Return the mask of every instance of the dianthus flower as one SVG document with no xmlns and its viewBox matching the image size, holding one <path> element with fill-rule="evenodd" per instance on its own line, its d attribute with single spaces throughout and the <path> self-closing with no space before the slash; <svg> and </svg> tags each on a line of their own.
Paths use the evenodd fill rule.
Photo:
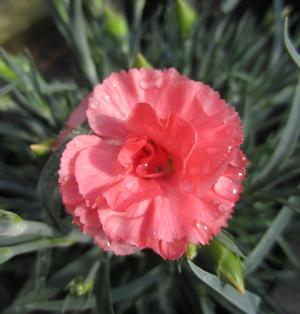
<svg viewBox="0 0 300 314">
<path fill-rule="evenodd" d="M 227 105 L 213 89 L 203 83 L 190 80 L 172 68 L 167 70 L 135 69 L 112 74 L 94 89 L 69 119 L 69 128 L 75 127 L 76 123 L 84 121 L 85 114 L 91 131 L 91 135 L 79 135 L 68 143 L 62 155 L 59 173 L 60 189 L 64 205 L 76 224 L 80 225 L 83 232 L 93 237 L 98 246 L 104 250 L 125 255 L 148 247 L 167 259 L 176 259 L 184 253 L 189 243 L 204 245 L 226 225 L 241 191 L 241 182 L 245 174 L 246 159 L 239 148 L 243 138 L 240 120 L 235 110 Z"/>
</svg>

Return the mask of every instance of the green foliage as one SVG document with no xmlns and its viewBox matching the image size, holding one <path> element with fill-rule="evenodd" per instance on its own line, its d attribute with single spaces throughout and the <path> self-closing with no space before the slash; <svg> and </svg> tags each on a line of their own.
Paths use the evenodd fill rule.
<svg viewBox="0 0 300 314">
<path fill-rule="evenodd" d="M 280 307 L 270 292 L 279 283 L 278 278 L 285 276 L 285 263 L 293 264 L 292 275 L 299 270 L 299 261 L 293 250 L 293 245 L 299 238 L 299 186 L 300 164 L 299 127 L 300 113 L 299 56 L 297 52 L 299 31 L 292 17 L 288 32 L 287 21 L 284 27 L 281 1 L 277 0 L 258 23 L 252 11 L 247 10 L 236 19 L 239 0 L 224 1 L 219 5 L 212 1 L 188 1 L 175 1 L 159 2 L 154 11 L 149 13 L 143 0 L 133 1 L 131 13 L 121 5 L 112 7 L 111 1 L 91 0 L 87 1 L 49 0 L 49 12 L 69 47 L 68 53 L 74 75 L 63 82 L 53 78 L 49 81 L 40 73 L 29 53 L 14 56 L 0 49 L 0 140 L 0 208 L 19 215 L 26 227 L 12 237 L 6 234 L 0 237 L 1 293 L 8 296 L 4 314 L 29 313 L 43 311 L 59 313 L 97 309 L 98 313 L 206 313 L 222 313 L 225 309 L 231 313 L 269 313 L 280 312 Z M 57 169 L 62 146 L 46 161 L 50 141 L 56 138 L 70 112 L 96 83 L 112 72 L 132 66 L 161 68 L 174 67 L 191 78 L 211 84 L 243 117 L 245 140 L 244 146 L 249 162 L 244 191 L 227 229 L 234 237 L 222 232 L 217 238 L 219 256 L 214 263 L 221 265 L 215 272 L 219 277 L 205 271 L 190 261 L 181 260 L 181 273 L 174 263 L 164 261 L 147 250 L 129 257 L 117 257 L 104 254 L 74 227 L 62 208 L 57 186 Z M 222 280 L 229 280 L 227 269 L 240 263 L 245 256 L 246 292 L 244 297 Z M 12 286 L 6 283 L 13 273 Z M 0 218 L 1 236 L 3 228 L 2 213 Z M 234 263 L 220 263 L 234 258 Z M 180 8 L 181 21 L 176 14 Z M 196 256 L 194 262 L 202 266 Z M 82 131 L 77 129 L 70 137 Z M 212 250 L 213 245 L 204 249 Z"/>
</svg>

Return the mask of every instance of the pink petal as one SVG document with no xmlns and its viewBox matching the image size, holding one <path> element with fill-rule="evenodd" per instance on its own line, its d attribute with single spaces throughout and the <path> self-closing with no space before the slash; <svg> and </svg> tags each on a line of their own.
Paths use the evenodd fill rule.
<svg viewBox="0 0 300 314">
<path fill-rule="evenodd" d="M 118 242 L 112 241 L 107 237 L 102 228 L 102 225 L 99 219 L 97 210 L 89 208 L 84 204 L 77 207 L 74 212 L 76 218 L 78 218 L 78 223 L 81 227 L 82 231 L 86 234 L 93 237 L 94 240 L 97 245 L 104 250 L 112 252 L 118 255 L 127 255 L 132 254 L 138 250 L 137 246 L 133 246 L 119 241 Z"/>
<path fill-rule="evenodd" d="M 91 135 L 79 135 L 67 144 L 65 149 L 62 155 L 60 163 L 59 176 L 60 189 L 63 201 L 66 207 L 69 209 L 81 203 L 83 199 L 78 189 L 78 184 L 75 177 L 74 173 L 75 163 L 79 153 L 88 147 L 99 144 L 101 142 L 99 138 L 95 136 Z"/>
<path fill-rule="evenodd" d="M 124 124 L 133 108 L 137 103 L 144 102 L 149 103 L 157 109 L 159 114 L 163 118 L 175 111 L 175 109 L 170 102 L 160 102 L 159 98 L 165 94 L 166 84 L 172 84 L 183 78 L 187 80 L 185 77 L 179 75 L 175 69 L 169 69 L 164 71 L 148 69 L 132 69 L 127 72 L 122 70 L 119 74 L 113 73 L 100 84 L 96 86 L 90 98 L 87 113 L 89 124 L 95 133 L 104 136 L 124 139 L 126 136 L 126 129 Z"/>
<path fill-rule="evenodd" d="M 176 240 L 172 242 L 168 242 L 160 240 L 153 239 L 149 239 L 148 242 L 148 247 L 151 248 L 165 259 L 172 260 L 180 258 L 185 252 L 186 246 L 186 240 Z"/>
<path fill-rule="evenodd" d="M 229 117 L 234 119 L 229 123 L 224 123 L 216 127 L 209 128 L 198 132 L 199 139 L 196 146 L 191 154 L 189 159 L 187 162 L 186 171 L 187 179 L 191 181 L 197 188 L 197 195 L 200 196 L 204 195 L 211 187 L 225 170 L 229 162 L 242 141 L 242 135 L 240 122 L 235 113 Z"/>
<path fill-rule="evenodd" d="M 108 208 L 99 210 L 98 213 L 101 222 L 103 226 L 104 230 L 108 237 L 114 241 L 119 241 L 123 242 L 140 247 L 141 248 L 145 246 L 145 240 L 147 235 L 144 231 L 143 227 L 144 219 L 144 215 L 151 203 L 151 201 L 147 200 L 134 205 L 133 205 L 126 211 L 114 211 Z"/>
<path fill-rule="evenodd" d="M 176 203 L 176 201 L 164 195 L 160 195 L 150 200 L 141 202 L 131 206 L 126 212 L 104 211 L 99 212 L 100 219 L 104 227 L 104 229 L 111 239 L 116 240 L 122 240 L 128 243 L 134 244 L 142 247 L 146 245 L 147 239 L 152 238 L 169 242 L 183 238 L 186 234 L 181 215 L 180 213 L 182 209 L 181 204 Z"/>
<path fill-rule="evenodd" d="M 125 124 L 125 121 L 130 111 L 130 109 L 133 104 L 130 95 L 126 89 L 122 84 L 116 74 L 112 74 L 110 77 L 104 80 L 103 84 L 100 84 L 95 87 L 89 102 L 87 113 L 88 121 L 90 126 L 94 132 L 100 135 L 113 138 L 124 139 L 127 135 Z"/>
<path fill-rule="evenodd" d="M 242 181 L 244 177 L 245 173 L 246 163 L 246 159 L 242 152 L 238 150 L 231 161 L 225 172 L 218 180 L 215 184 L 213 188 L 214 192 L 224 199 L 231 202 L 235 203 L 239 198 L 239 196 L 242 190 Z"/>
<path fill-rule="evenodd" d="M 152 198 L 162 193 L 160 186 L 153 180 L 149 180 L 140 178 L 136 176 L 126 175 L 125 178 L 108 189 L 103 194 L 109 206 L 114 210 L 125 210 L 133 204 Z"/>
<path fill-rule="evenodd" d="M 147 136 L 157 144 L 162 146 L 166 150 L 174 155 L 177 155 L 181 157 L 187 158 L 194 146 L 196 141 L 196 135 L 191 125 L 187 123 L 174 114 L 170 115 L 167 120 L 159 120 L 153 108 L 148 103 L 138 103 L 133 109 L 128 119 L 128 127 L 131 131 L 140 136 Z"/>
<path fill-rule="evenodd" d="M 97 206 L 96 205 L 103 200 L 103 192 L 110 186 L 115 183 L 120 179 L 120 175 L 122 168 L 117 161 L 117 157 L 119 152 L 119 146 L 110 145 L 102 141 L 96 146 L 90 147 L 83 151 L 81 151 L 76 161 L 75 168 L 75 176 L 79 186 L 79 190 L 84 199 L 89 207 Z"/>
</svg>

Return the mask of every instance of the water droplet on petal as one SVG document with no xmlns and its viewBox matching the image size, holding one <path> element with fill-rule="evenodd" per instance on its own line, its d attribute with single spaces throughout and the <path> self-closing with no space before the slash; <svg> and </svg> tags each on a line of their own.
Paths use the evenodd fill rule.
<svg viewBox="0 0 300 314">
<path fill-rule="evenodd" d="M 194 191 L 194 185 L 189 182 L 183 182 L 185 183 L 181 184 L 181 188 L 183 192 L 190 193 Z"/>
<path fill-rule="evenodd" d="M 107 247 L 110 247 L 111 245 L 110 241 L 107 241 L 106 244 Z"/>
<path fill-rule="evenodd" d="M 232 146 L 230 144 L 227 149 L 228 153 L 230 153 L 232 149 Z"/>
<path fill-rule="evenodd" d="M 82 142 L 78 139 L 76 139 L 74 143 L 75 146 L 77 147 L 81 147 L 82 146 Z"/>
<path fill-rule="evenodd" d="M 155 81 L 155 86 L 156 88 L 160 88 L 162 86 L 163 82 L 163 78 L 164 77 L 160 76 L 156 78 Z"/>
<path fill-rule="evenodd" d="M 208 227 L 205 225 L 203 225 L 203 228 L 207 231 L 208 231 Z"/>
<path fill-rule="evenodd" d="M 65 175 L 60 178 L 61 181 L 66 183 L 70 180 L 70 176 L 69 175 Z"/>
<path fill-rule="evenodd" d="M 117 86 L 116 82 L 113 82 L 112 85 L 115 89 Z"/>
<path fill-rule="evenodd" d="M 241 172 L 239 172 L 238 175 L 239 177 L 243 177 L 243 173 Z"/>
<path fill-rule="evenodd" d="M 163 78 L 160 73 L 157 73 L 156 75 L 142 79 L 140 80 L 139 84 L 140 88 L 144 89 L 145 90 L 153 89 L 157 89 L 161 87 L 164 81 L 163 82 Z"/>
<path fill-rule="evenodd" d="M 139 86 L 143 89 L 146 90 L 154 88 L 155 84 L 154 86 L 154 82 L 147 80 L 142 80 L 139 82 Z"/>
<path fill-rule="evenodd" d="M 126 185 L 126 187 L 129 191 L 130 190 L 133 188 L 133 183 L 132 182 L 128 182 Z"/>
<path fill-rule="evenodd" d="M 95 98 L 92 98 L 89 104 L 89 107 L 92 109 L 96 109 L 99 105 L 98 99 L 97 101 Z"/>
<path fill-rule="evenodd" d="M 199 230 L 201 227 L 201 223 L 197 222 L 196 225 L 196 226 Z"/>
<path fill-rule="evenodd" d="M 233 188 L 232 193 L 236 195 L 238 193 L 237 189 Z"/>
<path fill-rule="evenodd" d="M 222 205 L 221 203 L 218 207 L 218 210 L 221 212 L 225 212 L 229 210 L 231 208 L 227 205 L 222 203 Z"/>
</svg>

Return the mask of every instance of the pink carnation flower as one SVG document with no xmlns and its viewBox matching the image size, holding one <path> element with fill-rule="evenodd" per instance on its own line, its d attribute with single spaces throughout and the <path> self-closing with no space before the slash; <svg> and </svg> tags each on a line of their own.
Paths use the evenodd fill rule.
<svg viewBox="0 0 300 314">
<path fill-rule="evenodd" d="M 233 108 L 229 107 L 212 88 L 200 82 L 192 81 L 172 68 L 167 70 L 133 69 L 112 74 L 101 84 L 97 85 L 69 119 L 68 126 L 70 130 L 84 120 L 85 114 L 92 131 L 91 135 L 79 135 L 69 142 L 61 158 L 59 174 L 60 189 L 64 205 L 76 224 L 80 225 L 83 232 L 93 237 L 96 243 L 104 250 L 123 255 L 129 254 L 141 249 L 150 248 L 166 259 L 175 259 L 184 254 L 188 243 L 205 244 L 225 226 L 242 189 L 241 183 L 245 173 L 246 159 L 239 148 L 243 136 L 239 117 Z"/>
</svg>

